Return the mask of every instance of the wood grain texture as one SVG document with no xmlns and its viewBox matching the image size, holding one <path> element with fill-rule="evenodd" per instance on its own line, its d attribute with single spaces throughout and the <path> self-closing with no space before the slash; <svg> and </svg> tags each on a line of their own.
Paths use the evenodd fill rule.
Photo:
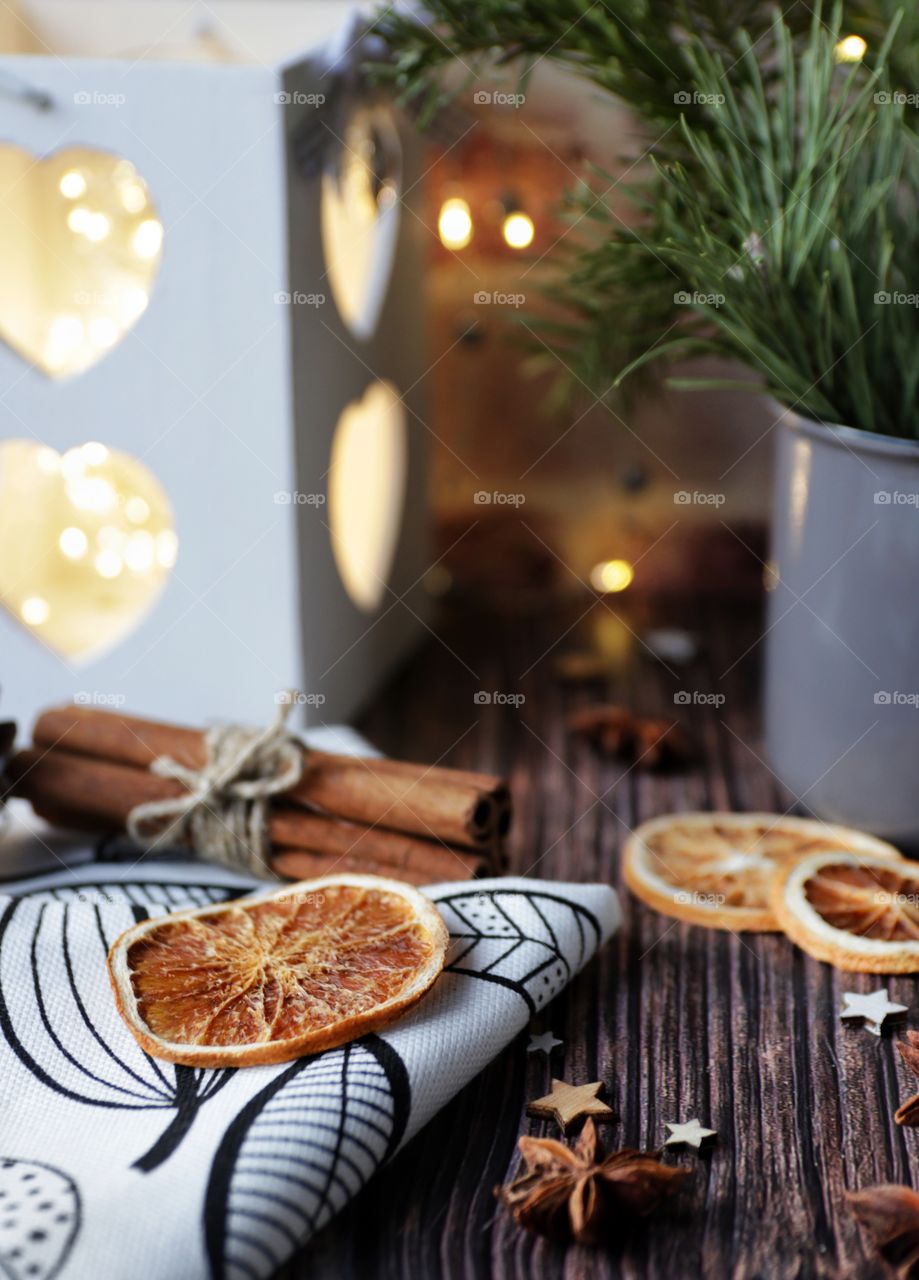
<svg viewBox="0 0 919 1280">
<path fill-rule="evenodd" d="M 870 991 L 880 983 L 869 975 L 844 975 L 808 958 L 777 934 L 738 936 L 677 923 L 642 906 L 620 885 L 619 854 L 628 831 L 640 820 L 681 808 L 789 809 L 763 759 L 758 708 L 760 620 L 726 607 L 661 601 L 652 609 L 600 606 L 570 631 L 575 615 L 499 625 L 491 619 L 448 629 L 426 646 L 379 700 L 361 727 L 391 754 L 509 774 L 517 812 L 509 851 L 511 871 L 550 878 L 611 881 L 620 890 L 626 921 L 618 937 L 529 1028 L 552 1031 L 565 1042 L 550 1055 L 528 1054 L 523 1034 L 449 1105 L 282 1274 L 283 1280 L 603 1280 L 661 1280 L 701 1276 L 748 1280 L 877 1279 L 888 1274 L 845 1206 L 844 1191 L 886 1181 L 919 1183 L 919 1131 L 896 1129 L 892 1113 L 915 1087 L 892 1042 L 905 1026 L 919 1026 L 919 982 L 910 976 L 879 980 L 911 1013 L 879 1038 L 839 1020 L 843 990 Z M 574 1082 L 601 1080 L 619 1120 L 601 1129 L 601 1143 L 655 1148 L 666 1137 L 665 1122 L 696 1117 L 720 1136 L 703 1152 L 669 1151 L 664 1159 L 691 1167 L 695 1176 L 674 1203 L 615 1250 L 551 1244 L 518 1230 L 493 1200 L 492 1189 L 517 1171 L 517 1135 L 555 1133 L 552 1125 L 526 1117 L 526 1101 L 547 1093 L 552 1075 Z M 644 713 L 677 717 L 691 731 L 699 756 L 688 771 L 663 777 L 597 758 L 587 745 L 565 736 L 564 717 L 593 697 L 609 698 Z M 602 685 L 565 685 L 553 673 L 552 656 L 586 641 L 598 625 L 629 642 L 621 671 Z M 704 638 L 699 658 L 688 671 L 664 668 L 631 637 L 650 623 L 687 626 Z M 679 690 L 724 693 L 724 706 L 673 704 Z M 523 706 L 475 703 L 475 690 L 524 694 Z"/>
</svg>

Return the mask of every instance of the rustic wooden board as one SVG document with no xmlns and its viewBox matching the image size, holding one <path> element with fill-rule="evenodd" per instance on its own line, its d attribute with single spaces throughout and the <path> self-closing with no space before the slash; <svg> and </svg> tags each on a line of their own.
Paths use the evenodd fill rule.
<svg viewBox="0 0 919 1280">
<path fill-rule="evenodd" d="M 631 640 L 622 668 L 604 692 L 642 712 L 679 713 L 699 743 L 699 760 L 689 772 L 663 778 L 598 760 L 586 746 L 565 739 L 564 713 L 588 702 L 596 687 L 562 685 L 552 674 L 552 655 L 573 644 L 598 620 L 590 616 L 558 643 L 573 617 L 501 625 L 491 618 L 433 639 L 373 708 L 363 727 L 382 748 L 397 755 L 509 772 L 518 812 L 510 851 L 512 870 L 553 878 L 610 880 L 620 889 L 627 919 L 620 935 L 533 1025 L 565 1040 L 551 1057 L 551 1073 L 576 1082 L 601 1080 L 621 1122 L 602 1128 L 605 1140 L 652 1149 L 665 1138 L 664 1122 L 696 1116 L 720 1135 L 709 1151 L 667 1155 L 694 1170 L 693 1182 L 673 1206 L 617 1249 L 565 1248 L 519 1232 L 496 1206 L 491 1190 L 515 1170 L 518 1134 L 551 1132 L 551 1125 L 526 1118 L 525 1103 L 549 1090 L 550 1064 L 543 1055 L 526 1055 L 523 1035 L 429 1125 L 283 1273 L 285 1280 L 481 1280 L 495 1280 L 714 1277 L 748 1280 L 819 1277 L 872 1279 L 886 1275 L 845 1206 L 843 1191 L 885 1181 L 914 1182 L 919 1174 L 919 1133 L 896 1129 L 891 1112 L 914 1088 L 894 1049 L 897 1025 L 879 1038 L 838 1019 L 843 990 L 872 991 L 876 978 L 835 973 L 775 935 L 739 936 L 678 924 L 643 907 L 619 885 L 619 851 L 631 825 L 655 814 L 688 807 L 788 808 L 763 760 L 758 711 L 759 620 L 736 609 L 658 605 L 656 620 L 693 627 L 705 642 L 690 672 L 667 672 Z M 886 979 L 893 999 L 911 1007 L 905 1025 L 919 1026 L 917 981 L 911 977 Z M 679 688 L 724 692 L 724 707 L 673 707 Z M 524 693 L 521 708 L 475 703 L 475 690 Z M 639 634 L 648 618 L 632 607 L 620 625 Z"/>
</svg>

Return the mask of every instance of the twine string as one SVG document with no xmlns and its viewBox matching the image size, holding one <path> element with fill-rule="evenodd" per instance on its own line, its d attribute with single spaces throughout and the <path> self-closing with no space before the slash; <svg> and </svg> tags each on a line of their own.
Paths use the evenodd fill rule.
<svg viewBox="0 0 919 1280">
<path fill-rule="evenodd" d="M 172 843 L 188 842 L 198 853 L 235 868 L 257 873 L 267 868 L 270 850 L 268 811 L 270 797 L 293 787 L 302 776 L 303 748 L 286 730 L 286 723 L 296 699 L 293 693 L 283 695 L 272 723 L 260 730 L 231 724 L 211 728 L 205 736 L 206 762 L 201 769 L 187 767 L 167 756 L 158 757 L 149 768 L 157 776 L 181 782 L 186 792 L 174 798 L 143 803 L 132 808 L 126 824 L 129 837 L 148 850 Z"/>
</svg>

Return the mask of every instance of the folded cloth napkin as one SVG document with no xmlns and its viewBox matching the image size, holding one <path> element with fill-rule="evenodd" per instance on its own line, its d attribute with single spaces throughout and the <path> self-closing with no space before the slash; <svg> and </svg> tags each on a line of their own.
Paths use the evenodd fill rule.
<svg viewBox="0 0 919 1280">
<path fill-rule="evenodd" d="M 171 1065 L 143 1053 L 116 1012 L 104 962 L 109 945 L 125 928 L 151 915 L 222 901 L 267 887 L 230 871 L 198 863 L 153 864 L 130 867 L 91 865 L 4 885 L 0 903 L 0 1274 L 8 1280 L 123 1280 L 264 1280 L 357 1192 L 380 1165 L 404 1144 L 564 987 L 619 925 L 619 902 L 610 887 L 512 879 L 442 884 L 428 888 L 452 935 L 446 970 L 422 1003 L 384 1031 L 316 1056 L 268 1067 L 211 1071 Z"/>
</svg>

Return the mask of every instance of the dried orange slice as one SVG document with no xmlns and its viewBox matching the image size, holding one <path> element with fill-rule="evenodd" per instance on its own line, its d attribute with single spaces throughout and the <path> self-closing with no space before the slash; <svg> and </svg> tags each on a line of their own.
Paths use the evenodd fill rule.
<svg viewBox="0 0 919 1280">
<path fill-rule="evenodd" d="M 214 1067 L 277 1063 L 337 1046 L 386 1025 L 421 998 L 436 979 L 443 965 L 449 935 L 434 905 L 413 887 L 397 881 L 367 875 L 345 874 L 291 884 L 268 896 L 190 910 L 141 922 L 115 941 L 107 961 L 119 1011 L 142 1047 L 151 1055 L 181 1064 Z"/>
<path fill-rule="evenodd" d="M 848 971 L 892 974 L 919 972 L 919 867 L 904 858 L 893 864 L 887 860 L 821 851 L 782 871 L 772 885 L 772 905 L 779 923 L 788 936 L 810 955 Z"/>
<path fill-rule="evenodd" d="M 625 845 L 623 872 L 627 884 L 637 897 L 663 913 L 688 922 L 735 931 L 771 931 L 779 929 L 769 898 L 769 887 L 777 868 L 794 863 L 816 850 L 849 850 L 871 857 L 901 859 L 896 848 L 855 830 L 808 819 L 764 813 L 702 813 L 686 812 L 653 819 L 636 828 Z"/>
</svg>

